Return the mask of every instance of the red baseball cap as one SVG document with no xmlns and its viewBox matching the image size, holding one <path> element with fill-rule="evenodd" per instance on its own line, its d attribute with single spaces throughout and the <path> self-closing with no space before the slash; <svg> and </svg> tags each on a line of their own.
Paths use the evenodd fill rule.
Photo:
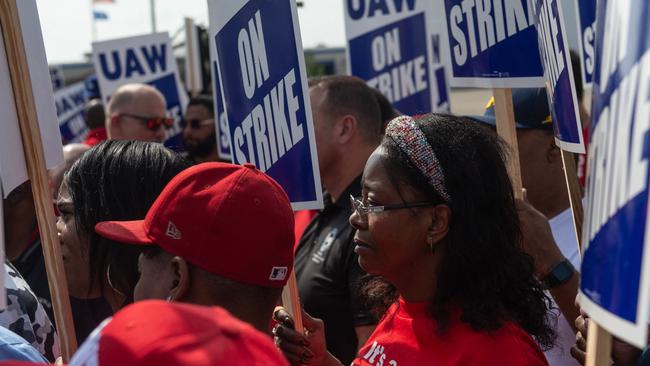
<svg viewBox="0 0 650 366">
<path fill-rule="evenodd" d="M 250 164 L 242 166 L 225 163 L 203 163 L 187 169 L 179 174 L 170 181 L 149 210 L 144 220 L 132 221 L 110 221 L 97 223 L 95 229 L 98 234 L 115 241 L 139 245 L 157 245 L 170 254 L 182 257 L 191 263 L 209 272 L 238 282 L 267 287 L 281 287 L 285 285 L 293 265 L 294 219 L 288 197 L 279 184 Z"/>
<path fill-rule="evenodd" d="M 225 310 L 218 307 L 210 307 L 180 303 L 173 303 L 157 300 L 148 300 L 134 303 L 120 311 L 111 319 L 99 326 L 84 343 L 71 359 L 69 366 L 111 365 L 130 366 L 188 365 L 199 366 L 228 365 L 236 366 L 289 365 L 273 344 L 271 337 L 260 332 L 248 324 L 237 319 Z"/>
</svg>

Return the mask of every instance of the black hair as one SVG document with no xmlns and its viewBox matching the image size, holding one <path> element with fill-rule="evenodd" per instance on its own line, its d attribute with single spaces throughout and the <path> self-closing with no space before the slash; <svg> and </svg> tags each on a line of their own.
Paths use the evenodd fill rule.
<svg viewBox="0 0 650 366">
<path fill-rule="evenodd" d="M 88 236 L 89 242 L 88 253 L 91 284 L 98 283 L 102 289 L 110 266 L 110 284 L 127 298 L 122 306 L 132 302 L 133 291 L 139 277 L 137 262 L 141 249 L 136 246 L 126 245 L 106 239 L 95 232 L 94 228 L 97 223 L 110 220 L 122 221 L 143 219 L 150 207 L 167 183 L 176 175 L 191 165 L 182 156 L 166 148 L 162 144 L 150 142 L 109 140 L 101 143 L 83 154 L 64 177 L 64 181 L 71 196 L 78 233 Z"/>
<path fill-rule="evenodd" d="M 359 124 L 359 129 L 362 136 L 371 144 L 377 144 L 381 138 L 383 130 L 382 111 L 378 100 L 375 91 L 371 88 L 362 80 L 356 77 L 341 75 L 329 75 L 310 79 L 309 84 L 310 87 L 322 87 L 326 92 L 325 111 L 330 115 L 336 117 L 348 114 L 355 116 Z"/>
<path fill-rule="evenodd" d="M 86 124 L 89 129 L 99 128 L 105 126 L 105 115 L 104 106 L 100 99 L 92 99 L 86 104 L 84 113 L 85 117 Z"/>
<path fill-rule="evenodd" d="M 382 127 L 381 133 L 383 134 L 388 123 L 393 119 L 401 115 L 401 113 L 396 109 L 393 106 L 386 96 L 377 89 L 373 89 L 376 98 L 380 108 Z"/>
<path fill-rule="evenodd" d="M 209 111 L 210 115 L 214 117 L 214 102 L 212 96 L 206 95 L 196 95 L 198 96 L 191 97 L 187 105 L 187 107 L 194 106 L 203 106 Z"/>
<path fill-rule="evenodd" d="M 570 51 L 570 55 L 572 70 L 574 82 L 575 85 L 577 98 L 580 103 L 583 101 L 584 92 L 583 87 L 583 82 L 581 61 L 579 54 L 575 50 L 571 49 Z"/>
<path fill-rule="evenodd" d="M 416 124 L 423 132 L 441 164 L 447 190 L 450 196 L 451 219 L 447 236 L 435 249 L 444 251 L 441 266 L 436 274 L 437 288 L 429 310 L 440 325 L 439 331 L 444 331 L 448 323 L 450 305 L 454 304 L 462 310 L 461 320 L 467 323 L 475 330 L 495 330 L 508 321 L 516 323 L 535 338 L 542 347 L 549 348 L 553 345 L 554 332 L 547 322 L 546 317 L 550 302 L 542 286 L 535 277 L 532 257 L 522 251 L 519 222 L 510 180 L 504 162 L 507 158 L 505 145 L 498 136 L 468 119 L 444 114 L 430 114 L 415 117 Z M 385 137 L 382 142 L 384 153 L 381 158 L 386 170 L 391 172 L 391 182 L 399 192 L 401 186 L 409 186 L 429 200 L 444 202 L 391 137 Z M 365 294 L 374 295 L 374 305 L 385 306 L 395 301 L 398 294 L 394 287 L 386 284 L 379 285 L 375 279 L 365 286 Z"/>
</svg>

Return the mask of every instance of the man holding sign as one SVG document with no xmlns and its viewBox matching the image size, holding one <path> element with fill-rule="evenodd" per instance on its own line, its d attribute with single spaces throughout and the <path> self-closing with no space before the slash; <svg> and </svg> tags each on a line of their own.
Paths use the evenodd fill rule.
<svg viewBox="0 0 650 366">
<path fill-rule="evenodd" d="M 288 193 L 294 209 L 310 209 L 322 207 L 322 195 L 309 98 L 307 92 L 306 71 L 298 28 L 295 2 L 287 0 L 270 2 L 257 0 L 244 2 L 209 2 L 216 49 L 218 72 L 229 127 L 233 162 L 238 164 L 251 163 L 278 181 Z"/>
</svg>

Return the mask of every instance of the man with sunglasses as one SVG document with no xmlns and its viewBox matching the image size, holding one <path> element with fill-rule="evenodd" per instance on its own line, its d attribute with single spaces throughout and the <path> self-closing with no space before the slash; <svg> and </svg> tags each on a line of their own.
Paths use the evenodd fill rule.
<svg viewBox="0 0 650 366">
<path fill-rule="evenodd" d="M 217 146 L 216 132 L 214 116 L 214 106 L 212 96 L 201 95 L 191 98 L 187 106 L 184 120 L 181 124 L 183 137 L 184 146 L 190 160 L 197 164 L 212 161 L 219 161 Z"/>
<path fill-rule="evenodd" d="M 173 126 L 174 119 L 167 117 L 165 97 L 154 87 L 144 84 L 128 84 L 120 87 L 110 98 L 107 108 L 106 127 L 109 139 L 122 140 L 133 140 L 159 142 L 163 142 L 165 138 L 165 130 Z"/>
</svg>

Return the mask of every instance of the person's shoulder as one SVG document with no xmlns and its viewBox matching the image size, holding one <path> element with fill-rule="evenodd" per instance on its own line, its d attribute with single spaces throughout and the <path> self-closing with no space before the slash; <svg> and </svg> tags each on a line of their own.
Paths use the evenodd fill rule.
<svg viewBox="0 0 650 366">
<path fill-rule="evenodd" d="M 9 360 L 40 362 L 47 362 L 47 360 L 34 348 L 24 339 L 4 327 L 0 327 L 0 361 Z"/>
</svg>

